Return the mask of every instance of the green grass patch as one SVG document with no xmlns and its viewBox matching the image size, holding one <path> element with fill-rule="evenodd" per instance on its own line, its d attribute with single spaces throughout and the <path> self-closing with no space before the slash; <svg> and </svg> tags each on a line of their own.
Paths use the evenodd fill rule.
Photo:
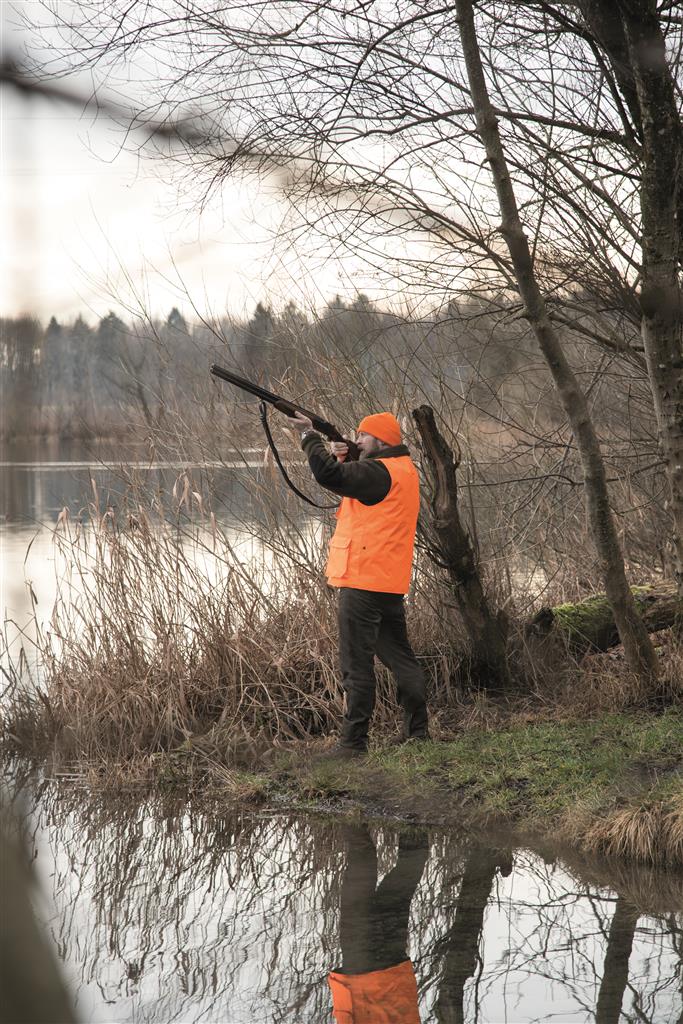
<svg viewBox="0 0 683 1024">
<path fill-rule="evenodd" d="M 556 835 L 581 844 L 581 837 L 616 815 L 655 808 L 675 830 L 667 839 L 667 862 L 678 861 L 678 827 L 671 816 L 683 815 L 683 713 L 672 709 L 664 714 L 615 714 L 587 721 L 549 721 L 518 725 L 495 731 L 471 730 L 446 743 L 430 742 L 374 750 L 362 763 L 302 763 L 289 772 L 289 785 L 306 799 L 358 804 L 427 821 L 455 820 L 475 825 L 498 820 L 518 829 Z"/>
<path fill-rule="evenodd" d="M 503 808 L 521 815 L 532 823 L 561 814 L 579 801 L 600 802 L 601 795 L 609 799 L 620 785 L 647 795 L 659 767 L 666 771 L 683 757 L 683 718 L 679 715 L 668 715 L 658 718 L 616 715 L 580 724 L 551 722 L 513 728 L 501 732 L 467 734 L 448 747 L 452 755 L 442 770 L 449 789 L 457 790 L 467 802 L 475 802 L 494 810 Z"/>
</svg>

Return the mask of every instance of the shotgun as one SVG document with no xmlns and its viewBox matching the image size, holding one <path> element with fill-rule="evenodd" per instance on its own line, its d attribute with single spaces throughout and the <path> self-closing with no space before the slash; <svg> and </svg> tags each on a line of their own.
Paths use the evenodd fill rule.
<svg viewBox="0 0 683 1024">
<path fill-rule="evenodd" d="M 342 442 L 348 446 L 347 460 L 352 461 L 359 460 L 360 450 L 354 441 L 345 438 L 335 426 L 314 413 L 264 388 L 217 364 L 211 364 L 210 371 L 213 375 L 251 394 L 289 416 L 293 418 L 298 411 L 312 421 L 314 429 L 332 441 Z"/>
</svg>

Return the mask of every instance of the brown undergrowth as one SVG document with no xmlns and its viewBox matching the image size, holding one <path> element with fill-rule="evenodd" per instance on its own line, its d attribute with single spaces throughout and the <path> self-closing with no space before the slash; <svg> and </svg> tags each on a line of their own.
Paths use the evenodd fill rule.
<svg viewBox="0 0 683 1024">
<path fill-rule="evenodd" d="M 55 773 L 69 772 L 106 786 L 168 785 L 223 792 L 237 799 L 260 799 L 280 786 L 283 797 L 307 798 L 307 777 L 316 778 L 310 754 L 336 732 L 344 707 L 338 672 L 334 594 L 325 588 L 321 556 L 326 528 L 318 520 L 302 520 L 298 511 L 275 518 L 264 502 L 256 525 L 250 510 L 243 528 L 221 526 L 187 474 L 182 476 L 167 508 L 161 495 L 146 504 L 135 495 L 120 509 L 102 508 L 95 489 L 88 521 L 74 523 L 64 512 L 55 529 L 55 555 L 61 567 L 59 598 L 50 622 L 38 636 L 39 673 L 31 676 L 21 661 L 13 666 L 3 700 L 2 743 L 7 754 L 47 759 Z M 681 707 L 683 655 L 670 636 L 661 638 L 662 684 L 657 693 L 647 692 L 628 672 L 618 652 L 576 662 L 559 648 L 539 653 L 525 645 L 512 590 L 499 594 L 514 622 L 510 654 L 518 689 L 502 698 L 491 698 L 469 686 L 466 644 L 449 595 L 428 567 L 422 564 L 409 605 L 411 636 L 428 678 L 433 748 L 448 752 L 467 737 L 507 737 L 497 756 L 512 758 L 520 737 L 550 725 L 567 735 L 577 723 L 616 714 Z M 678 862 L 682 811 L 672 795 L 661 801 L 645 786 L 643 807 L 603 794 L 598 806 L 584 800 L 572 821 L 584 822 L 574 838 L 580 845 L 612 855 Z M 454 806 L 476 817 L 501 817 L 536 828 L 546 798 L 524 803 L 528 780 L 493 772 L 485 802 L 466 778 L 446 789 Z M 372 745 L 378 757 L 397 730 L 397 711 L 390 677 L 380 668 Z M 404 785 L 400 762 L 377 767 L 400 807 L 410 815 L 421 794 Z M 439 757 L 424 769 L 422 783 L 443 773 Z M 543 770 L 562 773 L 562 742 L 553 747 L 555 763 Z M 290 769 L 300 761 L 305 780 Z M 568 795 L 573 808 L 582 791 Z M 526 771 L 540 771 L 532 758 Z M 466 755 L 476 765 L 471 744 Z"/>
</svg>

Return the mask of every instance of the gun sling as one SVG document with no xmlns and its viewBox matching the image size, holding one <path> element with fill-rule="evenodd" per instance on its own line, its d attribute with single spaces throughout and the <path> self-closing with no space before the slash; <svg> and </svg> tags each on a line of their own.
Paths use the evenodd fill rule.
<svg viewBox="0 0 683 1024">
<path fill-rule="evenodd" d="M 316 502 L 301 491 L 290 479 L 283 464 L 271 433 L 267 417 L 267 403 L 293 418 L 297 411 L 311 420 L 315 429 L 331 440 L 344 442 L 349 448 L 349 460 L 358 459 L 360 452 L 355 443 L 343 437 L 336 427 L 316 414 L 283 398 L 219 365 L 211 364 L 210 371 L 213 375 L 230 383 L 259 398 L 260 417 L 268 444 L 276 463 L 289 487 L 303 500 L 316 508 L 327 509 L 337 508 L 338 504 L 324 505 Z"/>
</svg>

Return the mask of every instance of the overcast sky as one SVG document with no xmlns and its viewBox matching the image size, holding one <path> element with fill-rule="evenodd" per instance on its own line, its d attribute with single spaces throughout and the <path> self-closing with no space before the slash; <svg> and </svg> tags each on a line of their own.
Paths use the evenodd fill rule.
<svg viewBox="0 0 683 1024">
<path fill-rule="evenodd" d="M 65 320 L 83 312 L 91 320 L 113 309 L 124 312 L 143 303 L 157 315 L 164 315 L 175 304 L 191 317 L 193 309 L 185 288 L 202 313 L 250 313 L 257 301 L 267 299 L 279 306 L 292 299 L 302 306 L 321 305 L 336 293 L 351 295 L 355 289 L 373 292 L 373 280 L 357 265 L 320 259 L 314 248 L 304 257 L 273 243 L 285 210 L 275 188 L 228 185 L 204 213 L 180 206 L 174 184 L 161 179 L 161 169 L 154 160 L 120 150 L 121 132 L 105 119 L 63 102 L 27 97 L 6 86 L 2 87 L 2 187 L 0 193 L 3 239 L 0 254 L 0 315 L 34 314 L 46 320 L 51 314 Z M 17 28 L 16 10 L 31 5 L 0 2 L 3 52 L 21 61 L 22 31 Z"/>
</svg>

